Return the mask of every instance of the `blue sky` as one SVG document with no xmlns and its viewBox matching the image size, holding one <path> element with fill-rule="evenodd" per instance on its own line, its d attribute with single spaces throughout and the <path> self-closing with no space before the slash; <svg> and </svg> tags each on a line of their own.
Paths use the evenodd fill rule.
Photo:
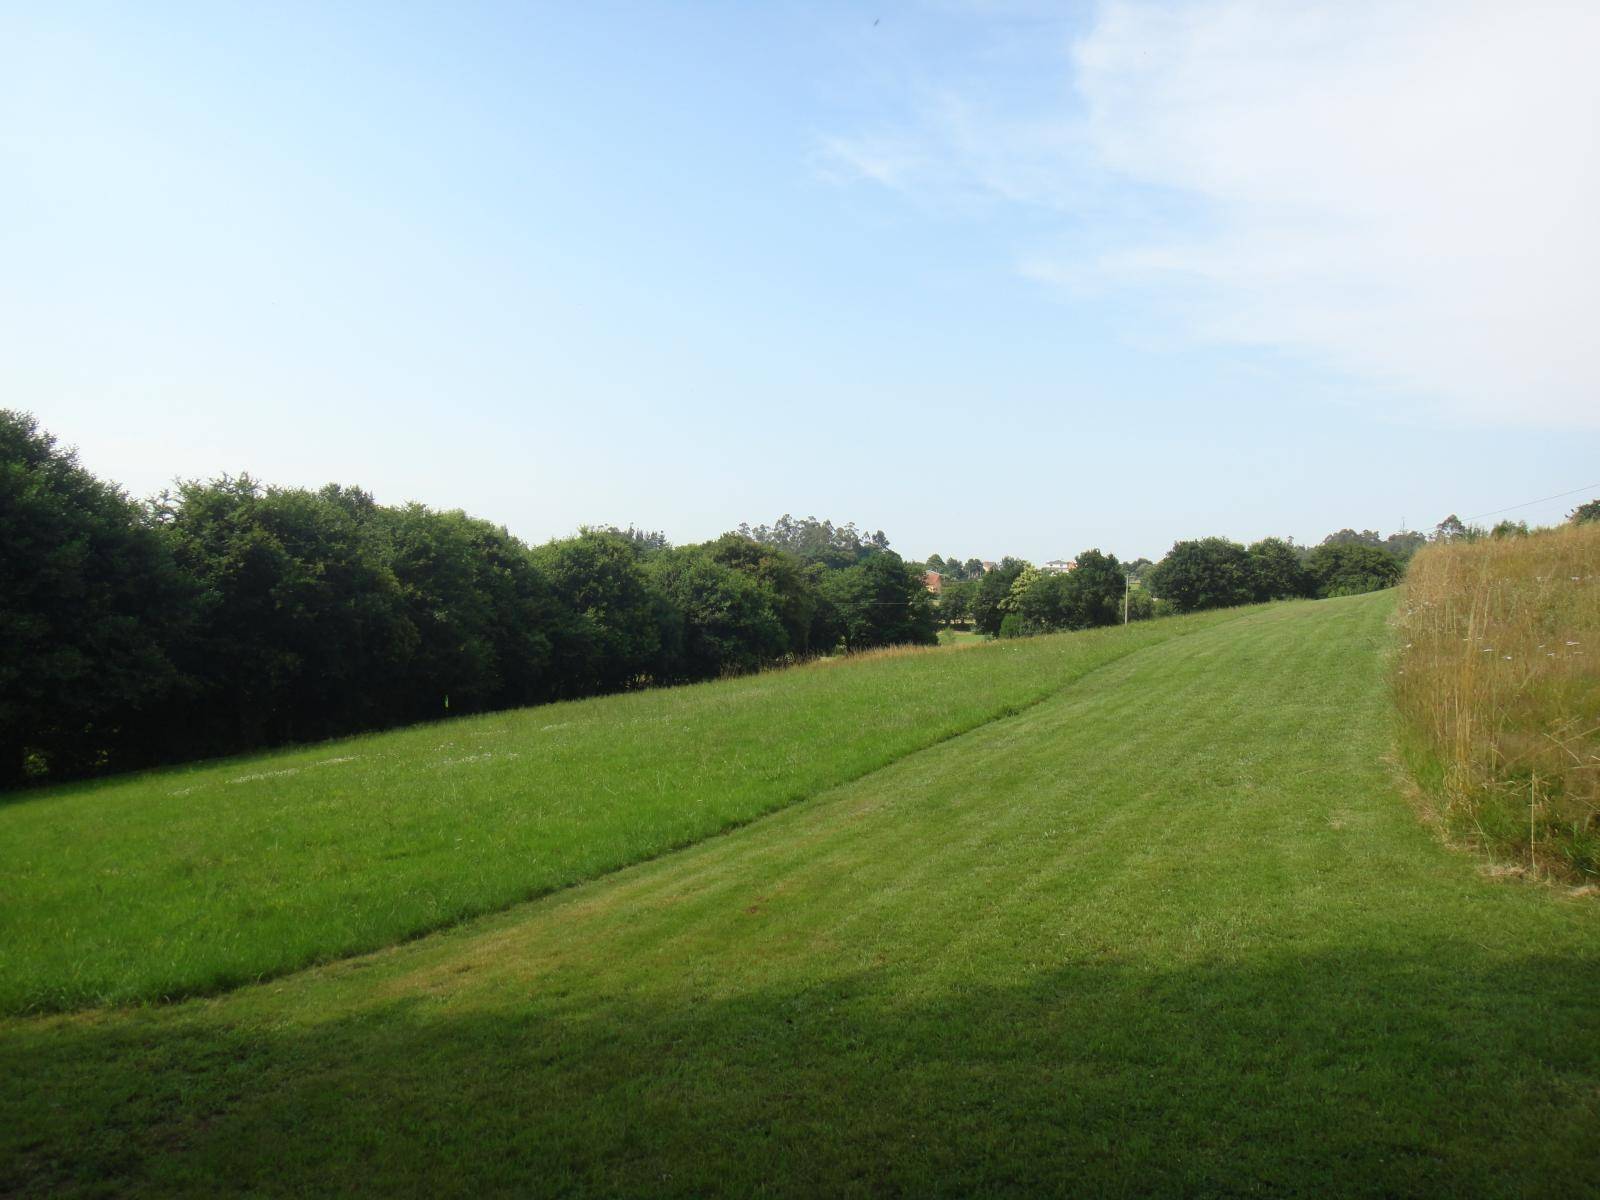
<svg viewBox="0 0 1600 1200">
<path fill-rule="evenodd" d="M 1600 28 L 1588 5 L 1390 4 L 1314 6 L 1220 1 L 1177 5 L 1087 4 L 10 6 L 0 22 L 0 403 L 32 411 L 94 470 L 146 495 L 174 478 L 244 471 L 278 484 L 360 483 L 384 501 L 466 508 L 536 542 L 588 523 L 640 524 L 686 542 L 792 511 L 884 529 L 902 553 L 1052 558 L 1090 547 L 1156 558 L 1178 537 L 1317 538 L 1337 527 L 1425 527 L 1600 482 L 1600 361 L 1594 336 L 1600 92 L 1583 54 Z M 1582 494 L 1509 514 L 1557 520 Z"/>
</svg>

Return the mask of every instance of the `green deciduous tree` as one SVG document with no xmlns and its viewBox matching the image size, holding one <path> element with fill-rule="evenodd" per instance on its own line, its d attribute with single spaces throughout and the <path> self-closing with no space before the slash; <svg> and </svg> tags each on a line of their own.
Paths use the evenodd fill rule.
<svg viewBox="0 0 1600 1200">
<path fill-rule="evenodd" d="M 1314 586 L 1302 563 L 1301 552 L 1290 542 L 1282 538 L 1268 537 L 1249 546 L 1247 567 L 1252 599 L 1259 601 L 1270 601 L 1311 595 Z"/>
<path fill-rule="evenodd" d="M 1249 603 L 1254 596 L 1248 554 L 1244 546 L 1220 537 L 1177 542 L 1147 578 L 1154 594 L 1169 603 L 1176 612 L 1187 612 Z"/>
<path fill-rule="evenodd" d="M 1121 607 L 1126 585 L 1126 577 L 1122 566 L 1114 555 L 1103 554 L 1098 548 L 1081 551 L 1076 557 L 1077 567 L 1065 575 L 1072 600 L 1072 622 L 1068 628 L 1091 628 L 1119 623 L 1121 617 Z"/>
<path fill-rule="evenodd" d="M 1326 535 L 1321 544 L 1327 545 L 1338 544 L 1347 544 L 1364 545 L 1375 548 L 1381 548 L 1385 542 L 1379 531 L 1367 530 L 1357 531 L 1348 527 Z"/>
<path fill-rule="evenodd" d="M 857 529 L 854 523 L 837 526 L 830 521 L 809 517 L 797 519 L 786 513 L 770 526 L 741 524 L 737 532 L 746 538 L 787 551 L 806 564 L 818 563 L 831 568 L 841 568 L 856 564 L 871 554 L 889 549 L 889 541 L 880 529 L 869 534 Z"/>
<path fill-rule="evenodd" d="M 979 585 L 976 580 L 962 578 L 945 582 L 936 603 L 937 615 L 940 623 L 946 627 L 963 624 L 971 618 L 973 605 Z"/>
<path fill-rule="evenodd" d="M 676 640 L 681 636 L 681 618 L 645 572 L 638 543 L 624 535 L 588 529 L 576 537 L 552 542 L 534 549 L 531 556 L 559 600 L 572 615 L 572 628 L 558 647 L 557 662 L 564 695 L 579 695 L 618 690 L 655 677 L 668 668 Z"/>
<path fill-rule="evenodd" d="M 723 674 L 752 671 L 787 654 L 790 641 L 777 612 L 775 592 L 755 578 L 719 561 L 705 546 L 677 548 L 651 557 L 646 568 L 656 587 L 670 601 L 681 622 L 681 636 L 662 678 L 678 681 L 713 678 Z"/>
<path fill-rule="evenodd" d="M 1005 606 L 1015 579 L 1030 565 L 1020 559 L 1006 557 L 993 569 L 980 576 L 977 590 L 972 603 L 973 618 L 977 631 L 995 637 L 1007 610 Z"/>
<path fill-rule="evenodd" d="M 1023 572 L 1013 584 L 1001 622 L 1000 636 L 1021 636 L 1048 632 L 1069 627 L 1072 616 L 1072 605 L 1067 574 L 1043 573 L 1029 570 Z"/>
<path fill-rule="evenodd" d="M 1078 554 L 1076 568 L 1069 572 L 1022 574 L 1013 586 L 1013 610 L 1022 620 L 1022 628 L 1030 633 L 1083 629 L 1119 623 L 1126 578 L 1118 559 L 1095 548 Z"/>
<path fill-rule="evenodd" d="M 849 650 L 900 644 L 936 644 L 937 634 L 931 598 L 925 588 L 921 569 L 906 564 L 890 550 L 870 555 L 857 565 L 828 573 L 822 580 L 822 590 L 837 615 L 844 643 Z"/>
<path fill-rule="evenodd" d="M 394 690 L 418 641 L 369 496 L 333 487 L 319 492 L 264 487 L 248 477 L 222 477 L 210 482 L 189 481 L 162 497 L 157 508 L 177 560 L 202 587 L 200 618 L 189 654 L 202 684 L 189 720 L 192 738 L 209 752 L 328 736 L 392 722 Z"/>
<path fill-rule="evenodd" d="M 786 634 L 782 653 L 804 656 L 813 652 L 811 640 L 820 600 L 816 583 L 802 562 L 786 551 L 757 542 L 737 533 L 728 533 L 708 545 L 708 551 L 714 560 L 745 575 L 768 590 L 773 608 Z M 831 644 L 818 649 L 831 649 Z"/>
<path fill-rule="evenodd" d="M 1306 561 L 1306 568 L 1315 583 L 1317 594 L 1324 597 L 1364 593 L 1392 586 L 1399 581 L 1402 569 L 1398 561 L 1385 550 L 1365 545 L 1345 544 L 1324 544 L 1311 552 Z"/>
<path fill-rule="evenodd" d="M 1384 540 L 1383 547 L 1395 557 L 1397 561 L 1403 564 L 1409 561 L 1416 551 L 1427 544 L 1427 537 L 1418 531 L 1401 530 L 1391 534 Z"/>
<path fill-rule="evenodd" d="M 141 508 L 114 486 L 99 481 L 26 414 L 0 409 L 0 787 L 16 783 L 28 773 L 69 774 L 148 760 L 148 735 L 173 719 L 170 707 L 184 682 L 174 661 L 176 644 L 186 637 L 193 617 L 194 590 L 175 565 L 164 539 Z"/>
<path fill-rule="evenodd" d="M 418 634 L 417 647 L 402 667 L 396 699 L 400 719 L 409 720 L 535 703 L 558 693 L 553 660 L 557 643 L 568 633 L 569 622 L 524 545 L 501 528 L 458 511 L 438 512 L 417 503 L 379 511 L 378 518 L 387 537 L 388 560 L 401 589 L 407 615 Z"/>
</svg>

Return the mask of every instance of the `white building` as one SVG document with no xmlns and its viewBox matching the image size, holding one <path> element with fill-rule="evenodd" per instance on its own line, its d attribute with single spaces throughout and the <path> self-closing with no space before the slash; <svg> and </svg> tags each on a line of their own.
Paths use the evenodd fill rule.
<svg viewBox="0 0 1600 1200">
<path fill-rule="evenodd" d="M 1055 574 L 1069 572 L 1077 568 L 1076 560 L 1065 560 L 1057 559 L 1045 563 L 1039 568 L 1042 572 Z"/>
</svg>

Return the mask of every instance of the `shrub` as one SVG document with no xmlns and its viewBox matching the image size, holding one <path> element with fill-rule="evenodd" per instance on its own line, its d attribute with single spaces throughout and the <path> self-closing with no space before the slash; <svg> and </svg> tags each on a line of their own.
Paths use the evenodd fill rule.
<svg viewBox="0 0 1600 1200">
<path fill-rule="evenodd" d="M 1155 594 L 1168 602 L 1177 613 L 1248 604 L 1252 599 L 1254 590 L 1248 553 L 1243 545 L 1219 537 L 1177 542 L 1150 574 L 1150 585 Z"/>
<path fill-rule="evenodd" d="M 1330 597 L 1364 593 L 1394 586 L 1399 580 L 1402 569 L 1398 560 L 1386 550 L 1359 544 L 1324 543 L 1309 553 L 1306 562 L 1306 570 L 1319 596 Z"/>
</svg>

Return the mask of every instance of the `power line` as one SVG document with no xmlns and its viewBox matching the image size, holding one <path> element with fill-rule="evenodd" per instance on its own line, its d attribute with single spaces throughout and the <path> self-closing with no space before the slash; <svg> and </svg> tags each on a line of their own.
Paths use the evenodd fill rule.
<svg viewBox="0 0 1600 1200">
<path fill-rule="evenodd" d="M 1500 514 L 1593 490 L 1600 489 L 1600 483 L 1594 483 L 1580 488 L 1501 509 L 1478 514 L 1464 519 L 1468 522 Z"/>
</svg>

